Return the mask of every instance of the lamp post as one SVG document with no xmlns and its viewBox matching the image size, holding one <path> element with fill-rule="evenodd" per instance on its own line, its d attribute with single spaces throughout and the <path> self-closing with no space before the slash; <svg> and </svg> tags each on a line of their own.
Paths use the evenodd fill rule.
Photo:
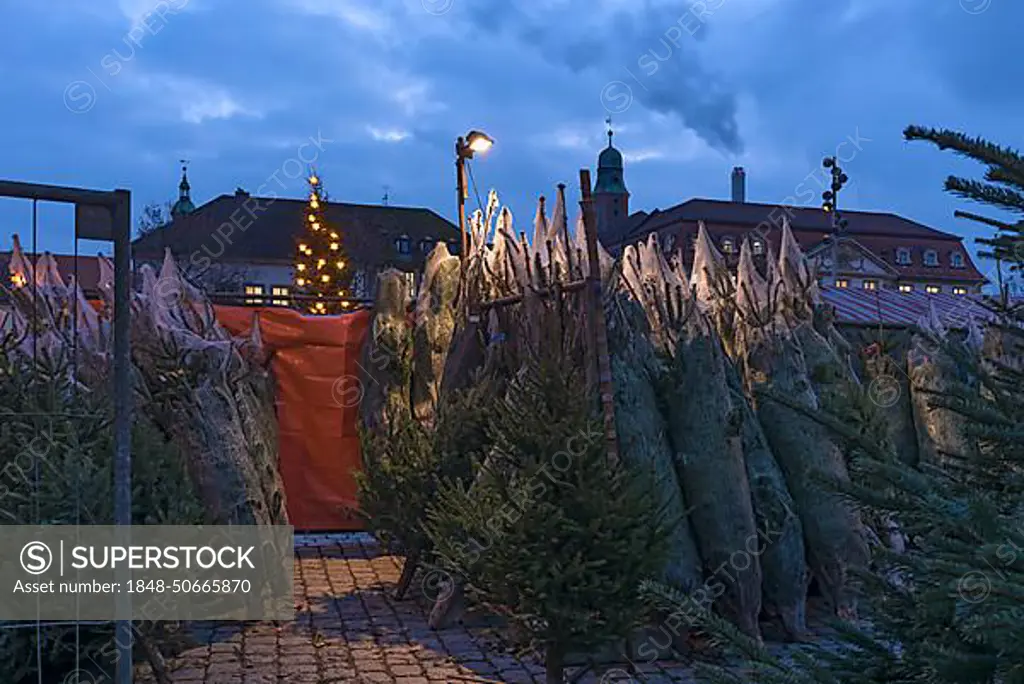
<svg viewBox="0 0 1024 684">
<path fill-rule="evenodd" d="M 468 243 L 466 225 L 465 204 L 468 197 L 468 185 L 466 177 L 466 161 L 472 159 L 475 153 L 483 153 L 490 149 L 494 142 L 492 138 L 479 131 L 472 130 L 464 137 L 460 136 L 456 142 L 456 163 L 458 202 L 458 217 L 461 236 L 461 247 L 460 256 L 464 265 L 468 248 Z"/>
<path fill-rule="evenodd" d="M 848 180 L 847 176 L 838 165 L 836 156 L 823 158 L 822 167 L 830 170 L 832 179 L 831 188 L 822 193 L 822 209 L 826 214 L 830 214 L 831 224 L 831 253 L 833 286 L 837 285 L 838 269 L 838 237 L 845 229 L 847 225 L 847 220 L 841 217 L 838 207 L 838 194 Z"/>
</svg>

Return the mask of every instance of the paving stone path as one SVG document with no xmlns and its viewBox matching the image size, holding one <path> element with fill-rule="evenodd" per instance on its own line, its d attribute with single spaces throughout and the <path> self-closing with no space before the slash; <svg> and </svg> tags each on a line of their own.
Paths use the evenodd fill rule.
<svg viewBox="0 0 1024 684">
<path fill-rule="evenodd" d="M 195 627 L 201 646 L 183 652 L 169 663 L 174 684 L 338 684 L 347 682 L 393 684 L 484 682 L 528 683 L 544 681 L 543 663 L 530 658 L 518 658 L 501 651 L 488 627 L 462 626 L 436 631 L 427 628 L 428 601 L 422 596 L 422 586 L 410 588 L 408 600 L 398 601 L 391 598 L 401 570 L 401 557 L 386 554 L 366 535 L 322 535 L 296 538 L 295 574 L 296 618 L 292 623 L 227 623 Z M 620 666 L 597 672 L 588 672 L 580 681 L 584 684 L 639 681 L 655 683 L 695 681 L 683 664 L 663 663 L 641 667 L 643 679 L 631 680 Z M 146 666 L 135 680 L 145 684 L 156 682 Z"/>
</svg>

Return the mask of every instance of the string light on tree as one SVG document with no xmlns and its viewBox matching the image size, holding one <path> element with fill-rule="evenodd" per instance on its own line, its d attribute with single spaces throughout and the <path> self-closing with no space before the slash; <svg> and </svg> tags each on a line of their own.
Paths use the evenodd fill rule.
<svg viewBox="0 0 1024 684">
<path fill-rule="evenodd" d="M 343 244 L 340 234 L 328 224 L 325 214 L 327 199 L 321 179 L 312 172 L 307 180 L 309 188 L 308 204 L 305 213 L 305 233 L 298 241 L 293 285 L 296 294 L 303 295 L 302 305 L 312 314 L 335 314 L 347 308 L 347 303 L 339 302 L 333 298 L 349 296 L 349 276 L 347 272 Z"/>
</svg>

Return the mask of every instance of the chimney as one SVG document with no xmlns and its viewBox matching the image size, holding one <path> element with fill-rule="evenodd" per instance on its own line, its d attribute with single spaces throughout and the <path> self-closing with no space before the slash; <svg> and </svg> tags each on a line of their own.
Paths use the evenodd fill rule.
<svg viewBox="0 0 1024 684">
<path fill-rule="evenodd" d="M 247 198 L 249 197 L 249 193 L 241 187 L 237 187 L 235 193 L 235 197 L 242 197 Z"/>
<path fill-rule="evenodd" d="M 741 203 L 745 202 L 745 172 L 743 167 L 734 167 L 731 176 L 731 201 Z"/>
</svg>

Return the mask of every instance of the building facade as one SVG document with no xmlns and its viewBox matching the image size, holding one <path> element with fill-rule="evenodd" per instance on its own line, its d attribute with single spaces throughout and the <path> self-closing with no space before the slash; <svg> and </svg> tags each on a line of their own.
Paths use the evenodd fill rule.
<svg viewBox="0 0 1024 684">
<path fill-rule="evenodd" d="M 794 236 L 810 259 L 814 260 L 821 283 L 839 288 L 884 289 L 907 293 L 914 292 L 960 294 L 978 293 L 987 281 L 976 267 L 960 236 L 940 231 L 892 213 L 842 210 L 849 224 L 833 245 L 830 215 L 817 208 L 746 202 L 746 171 L 738 166 L 732 171 L 730 200 L 692 199 L 664 210 L 629 212 L 622 154 L 612 146 L 610 134 L 608 147 L 600 153 L 594 191 L 600 238 L 605 248 L 616 255 L 625 246 L 645 239 L 656 232 L 667 255 L 681 255 L 686 265 L 691 264 L 698 225 L 701 221 L 730 266 L 735 267 L 742 242 L 749 238 L 756 262 L 776 253 L 784 220 L 788 220 Z"/>
<path fill-rule="evenodd" d="M 254 197 L 240 188 L 232 195 L 222 195 L 193 209 L 187 179 L 183 177 L 180 197 L 173 213 L 171 222 L 133 241 L 133 256 L 136 268 L 143 263 L 159 264 L 168 248 L 189 277 L 212 293 L 244 295 L 244 303 L 286 305 L 292 288 L 294 259 L 299 238 L 305 234 L 306 199 Z M 325 213 L 328 224 L 339 233 L 352 269 L 352 297 L 367 298 L 374 296 L 378 272 L 391 267 L 404 272 L 414 291 L 428 254 L 440 240 L 446 243 L 451 253 L 457 253 L 461 242 L 457 226 L 431 210 L 422 208 L 328 202 Z"/>
</svg>

